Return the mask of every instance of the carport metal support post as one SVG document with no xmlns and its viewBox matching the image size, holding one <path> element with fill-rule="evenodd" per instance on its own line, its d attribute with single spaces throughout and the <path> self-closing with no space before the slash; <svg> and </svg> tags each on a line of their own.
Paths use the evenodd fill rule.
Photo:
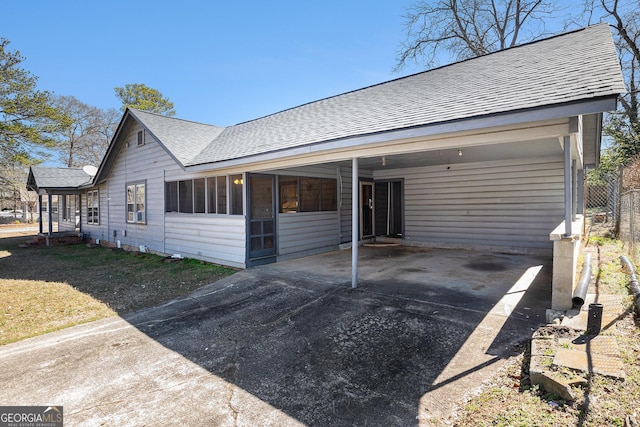
<svg viewBox="0 0 640 427">
<path fill-rule="evenodd" d="M 565 236 L 568 237 L 572 235 L 572 183 L 572 178 L 571 145 L 570 136 L 564 136 L 564 188 L 565 210 Z"/>
<path fill-rule="evenodd" d="M 359 218 L 359 180 L 358 159 L 353 157 L 352 162 L 352 288 L 357 288 L 358 274 L 358 262 Z"/>
</svg>

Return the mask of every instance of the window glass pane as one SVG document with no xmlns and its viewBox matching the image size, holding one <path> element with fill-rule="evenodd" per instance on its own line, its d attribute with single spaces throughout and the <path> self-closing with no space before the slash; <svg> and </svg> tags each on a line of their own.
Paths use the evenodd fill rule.
<svg viewBox="0 0 640 427">
<path fill-rule="evenodd" d="M 300 212 L 311 212 L 320 210 L 320 178 L 310 178 L 300 177 Z"/>
<path fill-rule="evenodd" d="M 280 209 L 280 213 L 297 212 L 298 210 L 298 178 L 289 176 L 279 176 L 279 187 Z"/>
<path fill-rule="evenodd" d="M 226 176 L 218 176 L 217 179 L 217 214 L 227 214 L 227 180 Z"/>
<path fill-rule="evenodd" d="M 127 204 L 134 204 L 135 200 L 135 186 L 131 185 L 130 185 L 128 186 L 127 187 Z"/>
<path fill-rule="evenodd" d="M 207 208 L 209 213 L 216 213 L 217 203 L 216 192 L 217 186 L 215 177 L 207 178 L 207 201 L 208 205 Z"/>
<path fill-rule="evenodd" d="M 188 213 L 193 213 L 193 193 L 192 189 L 193 185 L 193 181 L 188 180 L 186 181 L 179 181 L 178 187 L 179 201 L 179 212 Z"/>
<path fill-rule="evenodd" d="M 178 212 L 178 182 L 167 182 L 165 185 L 165 212 Z"/>
<path fill-rule="evenodd" d="M 235 215 L 243 215 L 243 203 L 242 196 L 243 180 L 242 175 L 232 175 L 229 176 L 231 191 L 230 195 L 231 197 L 231 210 L 230 214 Z"/>
<path fill-rule="evenodd" d="M 194 189 L 194 213 L 205 213 L 205 193 L 206 189 L 205 184 L 205 179 L 203 178 L 201 179 L 196 179 L 193 181 Z"/>
<path fill-rule="evenodd" d="M 127 221 L 130 222 L 134 222 L 135 202 L 135 186 L 133 185 L 128 185 L 127 188 Z"/>
<path fill-rule="evenodd" d="M 321 184 L 321 211 L 333 211 L 337 210 L 337 181 L 334 179 L 322 179 Z"/>
<path fill-rule="evenodd" d="M 140 184 L 136 185 L 136 210 L 139 211 L 144 211 L 145 209 L 145 185 L 143 184 Z"/>
</svg>

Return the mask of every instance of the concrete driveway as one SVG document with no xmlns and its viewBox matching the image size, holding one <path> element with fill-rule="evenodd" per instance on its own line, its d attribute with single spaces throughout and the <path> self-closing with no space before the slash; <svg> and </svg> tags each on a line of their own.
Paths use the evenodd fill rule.
<svg viewBox="0 0 640 427">
<path fill-rule="evenodd" d="M 503 365 L 505 359 L 530 338 L 532 328 L 544 323 L 545 309 L 550 306 L 550 258 L 450 250 L 426 250 L 399 247 L 393 248 L 361 248 L 360 288 L 350 289 L 350 251 L 341 251 L 243 271 L 178 300 L 122 318 L 111 318 L 0 347 L 0 405 L 64 405 L 65 425 L 151 426 L 164 425 L 260 426 L 265 425 L 430 425 L 433 420 L 445 420 L 453 409 Z"/>
</svg>

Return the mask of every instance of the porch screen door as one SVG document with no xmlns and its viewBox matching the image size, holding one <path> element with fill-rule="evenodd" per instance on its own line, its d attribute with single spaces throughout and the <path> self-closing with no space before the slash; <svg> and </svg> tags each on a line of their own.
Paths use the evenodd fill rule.
<svg viewBox="0 0 640 427">
<path fill-rule="evenodd" d="M 248 188 L 249 192 L 249 234 L 248 239 L 250 259 L 263 258 L 276 255 L 275 232 L 275 205 L 274 176 L 254 175 L 250 175 Z"/>
</svg>

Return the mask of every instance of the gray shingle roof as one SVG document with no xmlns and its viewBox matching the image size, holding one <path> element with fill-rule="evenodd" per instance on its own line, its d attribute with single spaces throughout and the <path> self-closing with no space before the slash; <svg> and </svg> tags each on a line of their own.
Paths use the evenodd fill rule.
<svg viewBox="0 0 640 427">
<path fill-rule="evenodd" d="M 514 48 L 322 100 L 228 128 L 199 155 L 192 160 L 190 164 L 210 163 L 335 139 L 534 108 L 617 94 L 625 90 L 610 31 L 607 25 L 598 25 L 556 37 Z"/>
<path fill-rule="evenodd" d="M 76 188 L 90 184 L 93 177 L 85 172 L 83 169 L 73 168 L 41 167 L 31 167 L 31 174 L 33 178 L 33 182 L 29 182 L 29 184 L 34 184 L 39 188 Z"/>
<path fill-rule="evenodd" d="M 610 30 L 605 23 L 495 53 L 313 102 L 254 120 L 224 128 L 183 121 L 138 111 L 132 111 L 184 166 L 218 162 L 344 138 L 526 110 L 615 96 L 626 91 Z"/>
<path fill-rule="evenodd" d="M 131 109 L 131 114 L 139 120 L 155 138 L 163 144 L 181 164 L 185 164 L 195 157 L 215 139 L 225 128 L 160 115 L 139 110 Z"/>
</svg>

